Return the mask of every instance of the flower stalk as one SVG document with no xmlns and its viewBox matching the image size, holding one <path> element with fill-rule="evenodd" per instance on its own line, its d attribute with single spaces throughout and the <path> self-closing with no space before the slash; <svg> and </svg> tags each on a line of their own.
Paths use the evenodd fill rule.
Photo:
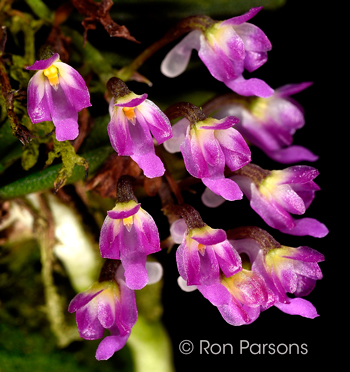
<svg viewBox="0 0 350 372">
<path fill-rule="evenodd" d="M 211 18 L 203 15 L 198 15 L 196 16 L 190 16 L 185 18 L 178 22 L 178 24 L 171 29 L 160 39 L 151 45 L 147 48 L 134 59 L 129 65 L 124 67 L 118 71 L 117 75 L 121 80 L 125 81 L 132 80 L 133 74 L 141 67 L 143 63 L 147 60 L 155 53 L 163 47 L 180 37 L 184 34 L 196 29 L 204 31 L 208 27 L 215 23 Z"/>
</svg>

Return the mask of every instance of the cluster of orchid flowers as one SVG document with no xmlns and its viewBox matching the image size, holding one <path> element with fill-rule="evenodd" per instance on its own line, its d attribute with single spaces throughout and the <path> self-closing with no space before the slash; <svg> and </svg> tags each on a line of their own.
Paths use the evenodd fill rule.
<svg viewBox="0 0 350 372">
<path fill-rule="evenodd" d="M 305 165 L 290 166 L 283 170 L 265 170 L 251 163 L 251 154 L 247 142 L 258 147 L 274 160 L 286 164 L 302 161 L 315 161 L 318 157 L 307 149 L 291 143 L 295 131 L 304 125 L 303 110 L 290 96 L 308 87 L 312 83 L 290 84 L 274 90 L 263 81 L 255 78 L 246 80 L 243 76 L 244 70 L 252 72 L 266 62 L 271 45 L 263 31 L 248 22 L 261 8 L 253 8 L 245 14 L 219 23 L 201 15 L 199 23 L 166 55 L 160 69 L 167 77 L 176 77 L 185 70 L 194 48 L 213 77 L 222 82 L 234 92 L 208 102 L 202 109 L 185 102 L 175 104 L 163 112 L 144 94 L 138 95 L 131 91 L 121 79 L 114 77 L 108 81 L 107 87 L 112 96 L 109 107 L 111 119 L 107 129 L 111 144 L 119 156 L 130 156 L 139 166 L 147 178 L 162 177 L 166 169 L 155 149 L 155 141 L 171 153 L 181 152 L 186 169 L 190 175 L 201 180 L 206 187 L 201 199 L 206 206 L 215 208 L 226 200 L 232 201 L 247 197 L 253 210 L 271 227 L 289 235 L 323 237 L 329 232 L 322 223 L 312 218 L 294 218 L 290 214 L 303 215 L 320 187 L 312 180 L 319 174 L 315 168 Z M 248 324 L 256 320 L 260 313 L 273 305 L 286 313 L 312 318 L 318 316 L 315 306 L 301 297 L 310 293 L 322 275 L 317 263 L 325 259 L 322 254 L 306 246 L 295 248 L 283 246 L 265 231 L 257 227 L 241 227 L 230 230 L 214 229 L 205 224 L 196 210 L 189 205 L 180 203 L 164 206 L 165 213 L 178 216 L 169 229 L 173 240 L 178 246 L 176 253 L 180 287 L 186 291 L 198 289 L 220 312 L 223 318 L 231 325 Z M 111 333 L 100 342 L 96 355 L 97 360 L 107 359 L 124 346 L 137 319 L 137 310 L 134 291 L 159 280 L 163 274 L 161 264 L 147 261 L 147 256 L 161 250 L 158 229 L 151 215 L 142 209 L 133 192 L 133 179 L 129 176 L 123 176 L 118 180 L 116 207 L 108 212 L 100 233 L 99 245 L 102 258 L 106 259 L 99 280 L 84 292 L 77 295 L 69 304 L 69 312 L 75 312 L 80 336 L 89 340 L 103 338 L 105 328 Z M 28 113 L 33 123 L 51 119 L 55 125 L 57 141 L 74 140 L 79 132 L 78 113 L 82 108 L 90 106 L 89 92 L 83 79 L 73 68 L 60 61 L 57 53 L 49 58 L 37 61 L 27 69 L 38 70 L 28 84 Z M 182 118 L 172 126 L 171 119 Z"/>
</svg>

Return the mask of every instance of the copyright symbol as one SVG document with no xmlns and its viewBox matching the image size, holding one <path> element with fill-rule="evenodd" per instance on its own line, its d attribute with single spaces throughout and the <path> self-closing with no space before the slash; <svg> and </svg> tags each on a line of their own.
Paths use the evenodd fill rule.
<svg viewBox="0 0 350 372">
<path fill-rule="evenodd" d="M 181 353 L 187 355 L 191 353 L 194 349 L 194 346 L 192 342 L 188 340 L 182 340 L 179 345 L 179 349 Z"/>
</svg>

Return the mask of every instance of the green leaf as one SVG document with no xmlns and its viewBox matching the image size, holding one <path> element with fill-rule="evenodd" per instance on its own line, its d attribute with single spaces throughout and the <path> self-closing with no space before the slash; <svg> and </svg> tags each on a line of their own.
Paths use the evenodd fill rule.
<svg viewBox="0 0 350 372">
<path fill-rule="evenodd" d="M 10 72 L 10 75 L 12 78 L 20 83 L 20 87 L 27 87 L 29 79 L 30 79 L 30 73 L 24 69 L 26 63 L 25 59 L 21 56 L 15 55 L 13 53 L 12 58 L 12 65 L 11 63 L 9 68 Z"/>
<path fill-rule="evenodd" d="M 45 3 L 40 0 L 25 0 L 28 5 L 32 10 L 35 15 L 40 19 L 44 20 L 47 22 L 52 23 L 53 19 L 53 14 L 50 10 L 46 5 Z"/>
<path fill-rule="evenodd" d="M 1 125 L 0 130 L 0 145 L 1 143 L 0 150 L 0 160 L 4 156 L 6 156 L 15 143 L 19 143 L 18 139 L 17 138 L 13 136 L 9 121 L 8 119 Z"/>
<path fill-rule="evenodd" d="M 22 155 L 22 159 L 21 163 L 22 167 L 24 170 L 28 170 L 33 167 L 36 163 L 38 159 L 39 155 L 39 148 L 40 144 L 36 141 L 32 141 L 27 144 L 26 145 L 23 151 Z"/>
<path fill-rule="evenodd" d="M 30 142 L 25 145 L 22 155 L 21 163 L 24 170 L 28 170 L 36 164 L 39 157 L 39 148 L 40 144 L 47 143 L 52 140 L 52 135 L 48 135 L 54 128 L 53 122 L 46 121 L 33 125 L 26 114 L 22 119 L 23 124 L 29 129 L 33 137 Z"/>
<path fill-rule="evenodd" d="M 44 23 L 43 19 L 37 20 L 33 19 L 32 15 L 22 12 L 21 11 L 20 15 L 16 15 L 11 18 L 11 22 L 9 28 L 15 41 L 21 48 L 24 47 L 24 60 L 25 64 L 30 65 L 34 63 L 35 59 L 35 34 L 41 27 Z M 20 42 L 17 38 L 17 34 L 21 31 L 23 32 L 24 41 Z"/>
<path fill-rule="evenodd" d="M 51 166 L 42 171 L 35 172 L 23 178 L 13 182 L 0 188 L 0 199 L 9 199 L 36 192 L 53 188 L 56 179 L 63 164 L 56 164 L 58 165 Z M 100 167 L 110 154 L 114 151 L 111 146 L 104 146 L 81 155 L 89 164 L 89 174 L 93 173 Z M 74 183 L 85 178 L 85 169 L 81 166 L 75 166 L 73 170 L 72 175 L 68 178 L 67 183 L 68 184 Z"/>
<path fill-rule="evenodd" d="M 45 164 L 45 166 L 51 165 L 55 158 L 62 157 L 62 166 L 54 182 L 55 192 L 56 192 L 62 187 L 66 184 L 68 178 L 72 175 L 75 165 L 83 166 L 87 175 L 89 167 L 88 162 L 82 156 L 77 155 L 74 148 L 68 140 L 64 141 L 58 141 L 54 134 L 53 138 L 54 148 L 48 155 L 48 158 Z"/>
<path fill-rule="evenodd" d="M 104 57 L 102 53 L 91 44 L 87 41 L 84 47 L 83 36 L 79 32 L 74 30 L 67 27 L 62 26 L 62 30 L 64 34 L 68 35 L 71 39 L 74 46 L 82 57 L 83 61 L 85 61 L 92 71 L 98 75 L 103 84 L 106 84 L 110 77 L 114 76 L 116 74 L 108 60 Z"/>
</svg>

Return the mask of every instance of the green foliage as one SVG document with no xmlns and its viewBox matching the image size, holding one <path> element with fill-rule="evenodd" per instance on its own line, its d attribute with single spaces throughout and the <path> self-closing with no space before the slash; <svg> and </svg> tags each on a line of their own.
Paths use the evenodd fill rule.
<svg viewBox="0 0 350 372">
<path fill-rule="evenodd" d="M 54 187 L 55 180 L 56 180 L 62 167 L 62 164 L 57 164 L 49 167 L 42 171 L 38 171 L 26 176 L 0 188 L 0 198 L 5 199 L 13 198 L 39 191 L 46 190 Z M 92 173 L 96 171 L 103 163 L 112 152 L 114 150 L 109 146 L 105 146 L 96 149 L 81 156 L 89 163 L 89 172 Z M 85 178 L 86 175 L 84 167 L 78 166 L 73 168 L 71 176 L 67 177 L 67 184 L 74 183 Z"/>
<path fill-rule="evenodd" d="M 39 248 L 36 240 L 31 238 L 13 241 L 0 248 L 0 335 L 0 372 L 11 372 L 15 371 L 30 372 L 34 371 L 39 372 L 101 372 L 101 364 L 95 358 L 95 352 L 100 340 L 76 342 L 67 348 L 59 349 L 56 345 L 56 340 L 50 329 L 44 312 L 43 287 L 41 281 Z M 112 359 L 103 363 L 103 372 L 123 372 L 134 371 L 131 351 L 127 346 Z M 70 320 L 74 323 L 74 315 L 66 314 L 70 316 Z M 60 286 L 61 293 L 64 288 Z M 69 295 L 74 296 L 73 291 Z"/>
<path fill-rule="evenodd" d="M 69 141 L 57 141 L 55 136 L 53 140 L 54 144 L 54 149 L 48 154 L 48 158 L 46 162 L 45 166 L 51 165 L 55 158 L 62 157 L 62 166 L 60 169 L 54 182 L 54 186 L 56 191 L 60 188 L 66 183 L 68 178 L 72 175 L 75 165 L 82 166 L 84 167 L 86 176 L 88 173 L 89 165 L 87 161 L 82 157 L 76 154 L 74 148 Z"/>
<path fill-rule="evenodd" d="M 11 150 L 14 146 L 16 144 L 20 145 L 20 144 L 16 138 L 12 135 L 12 131 L 8 120 L 7 120 L 1 125 L 0 130 L 0 144 L 1 142 L 0 151 L 0 159 L 4 158 Z M 1 159 L 0 163 L 0 172 L 1 170 L 1 165 L 4 163 Z"/>
<path fill-rule="evenodd" d="M 32 140 L 24 147 L 21 159 L 21 165 L 24 170 L 28 170 L 32 168 L 37 162 L 39 155 L 39 148 L 40 144 L 48 143 L 48 142 L 52 141 L 52 136 L 48 134 L 53 131 L 54 127 L 52 122 L 44 122 L 33 125 L 30 121 L 29 116 L 25 115 L 22 120 L 25 122 L 26 126 L 31 132 L 33 136 Z"/>
<path fill-rule="evenodd" d="M 26 2 L 30 7 L 33 12 L 38 18 L 43 20 L 49 23 L 52 23 L 53 19 L 53 14 L 52 12 L 49 8 L 43 1 L 39 0 L 25 0 Z"/>
<path fill-rule="evenodd" d="M 77 31 L 70 29 L 66 27 L 62 27 L 62 29 L 65 33 L 69 34 L 72 40 L 76 50 L 80 54 L 80 58 L 88 65 L 92 72 L 98 75 L 99 79 L 103 84 L 103 93 L 105 90 L 105 85 L 109 79 L 117 73 L 112 67 L 108 59 L 106 59 L 102 53 L 92 45 L 88 41 L 84 46 L 84 41 L 82 35 Z"/>
</svg>

